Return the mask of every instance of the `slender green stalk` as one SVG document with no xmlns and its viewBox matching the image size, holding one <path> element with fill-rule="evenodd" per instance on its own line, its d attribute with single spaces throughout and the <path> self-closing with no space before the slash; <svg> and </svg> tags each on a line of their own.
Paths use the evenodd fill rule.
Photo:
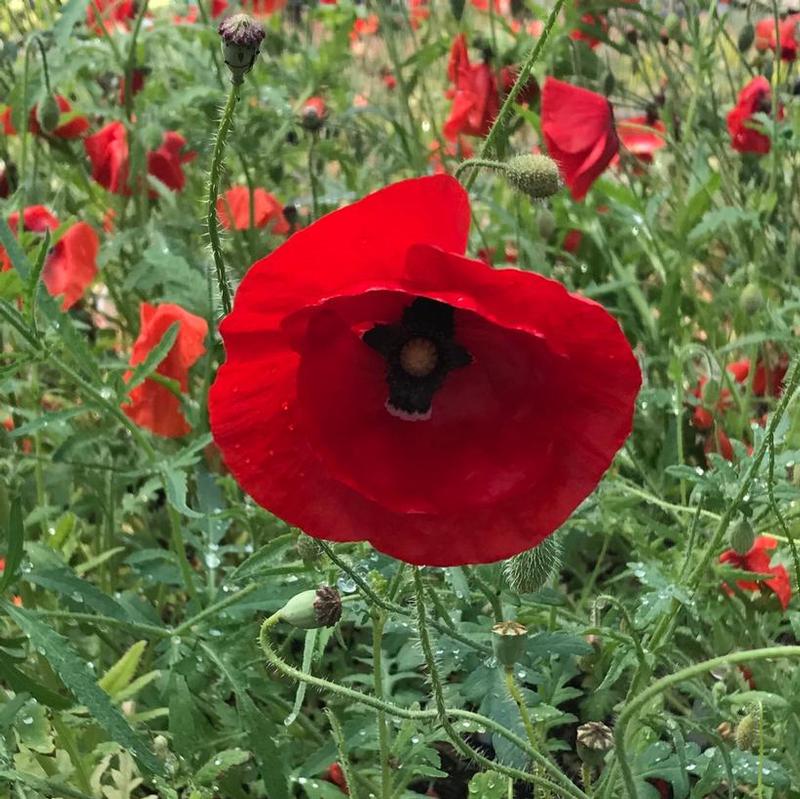
<svg viewBox="0 0 800 799">
<path fill-rule="evenodd" d="M 526 84 L 536 63 L 546 44 L 559 14 L 566 0 L 557 0 L 546 22 L 541 35 L 520 69 L 515 82 L 505 99 L 501 108 L 489 132 L 483 142 L 478 158 L 485 159 L 493 150 L 497 138 L 505 128 L 505 124 L 512 111 L 518 94 Z M 473 169 L 464 184 L 467 189 L 471 188 L 477 176 L 477 169 Z"/>
<path fill-rule="evenodd" d="M 175 627 L 171 634 L 179 636 L 190 630 L 195 626 L 209 617 L 214 615 L 237 603 L 257 589 L 259 587 L 259 583 L 254 582 L 225 598 L 209 606 L 194 616 Z"/>
<path fill-rule="evenodd" d="M 350 760 L 346 751 L 343 731 L 341 725 L 333 711 L 330 707 L 326 707 L 324 711 L 330 723 L 332 734 L 337 746 L 338 756 L 338 761 L 342 769 L 349 795 L 353 799 L 359 799 L 359 794 L 354 777 Z"/>
<path fill-rule="evenodd" d="M 372 615 L 373 665 L 373 681 L 376 699 L 384 700 L 384 689 L 382 655 L 382 639 L 385 620 L 384 614 L 376 610 Z M 390 799 L 392 792 L 392 782 L 389 764 L 389 731 L 385 712 L 378 709 L 377 720 L 380 765 L 381 769 L 381 799 Z"/>
<path fill-rule="evenodd" d="M 776 646 L 732 653 L 700 662 L 658 680 L 625 705 L 619 717 L 614 731 L 616 755 L 622 774 L 628 799 L 638 799 L 639 795 L 635 783 L 627 752 L 627 726 L 649 702 L 668 689 L 685 681 L 701 675 L 718 667 L 774 658 L 800 658 L 800 646 Z"/>
<path fill-rule="evenodd" d="M 241 84 L 232 83 L 226 104 L 221 117 L 215 141 L 210 171 L 206 212 L 207 228 L 212 251 L 223 311 L 225 315 L 229 314 L 232 308 L 231 291 L 229 285 L 225 267 L 219 233 L 219 224 L 217 218 L 216 205 L 219 192 L 219 186 L 225 148 L 233 119 L 235 108 L 239 98 Z"/>
<path fill-rule="evenodd" d="M 186 549 L 182 531 L 180 516 L 173 506 L 168 502 L 166 506 L 170 524 L 170 535 L 172 548 L 179 562 L 179 566 L 186 591 L 190 598 L 194 598 L 196 594 L 193 578 L 193 574 L 188 562 Z"/>
<path fill-rule="evenodd" d="M 480 167 L 502 171 L 507 167 L 503 162 L 485 158 L 470 158 L 459 163 L 454 171 L 454 177 L 459 178 L 460 174 L 466 169 L 471 168 L 478 168 Z"/>
<path fill-rule="evenodd" d="M 138 37 L 144 17 L 147 11 L 149 0 L 144 0 L 138 4 L 138 11 L 131 37 L 124 71 L 125 89 L 124 103 L 125 107 L 125 113 L 128 120 L 132 120 L 133 116 L 133 99 L 134 95 L 133 86 L 133 76 L 136 60 L 136 49 Z"/>
<path fill-rule="evenodd" d="M 316 220 L 319 215 L 319 193 L 316 169 L 316 157 L 317 132 L 311 133 L 311 139 L 308 150 L 307 159 L 307 167 L 312 199 L 312 221 Z"/>
<path fill-rule="evenodd" d="M 174 634 L 172 630 L 134 621 L 101 615 L 94 613 L 85 613 L 37 608 L 33 612 L 38 616 L 68 620 L 100 626 L 106 626 L 117 627 L 139 633 L 160 638 L 168 638 Z"/>
</svg>

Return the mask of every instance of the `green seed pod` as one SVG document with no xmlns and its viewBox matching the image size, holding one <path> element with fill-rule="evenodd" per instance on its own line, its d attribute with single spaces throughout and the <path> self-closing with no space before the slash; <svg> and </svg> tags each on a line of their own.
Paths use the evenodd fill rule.
<svg viewBox="0 0 800 799">
<path fill-rule="evenodd" d="M 759 733 L 759 711 L 751 712 L 739 721 L 736 727 L 734 738 L 737 748 L 743 751 L 752 750 L 757 741 Z"/>
<path fill-rule="evenodd" d="M 556 221 L 554 216 L 550 210 L 545 208 L 541 210 L 538 216 L 538 227 L 540 236 L 545 240 L 549 241 L 554 235 L 556 228 Z"/>
<path fill-rule="evenodd" d="M 754 315 L 764 306 L 764 297 L 758 285 L 754 283 L 748 283 L 742 291 L 739 302 L 741 309 L 748 315 Z"/>
<path fill-rule="evenodd" d="M 730 546 L 739 554 L 746 554 L 752 547 L 755 541 L 755 533 L 751 525 L 748 520 L 742 516 L 733 526 L 730 533 Z"/>
<path fill-rule="evenodd" d="M 527 634 L 527 628 L 518 622 L 512 621 L 506 621 L 495 624 L 492 628 L 492 644 L 494 654 L 499 664 L 506 667 L 513 667 L 524 654 Z"/>
<path fill-rule="evenodd" d="M 511 589 L 517 593 L 522 594 L 535 592 L 541 588 L 554 572 L 560 568 L 561 560 L 561 546 L 557 538 L 551 535 L 534 548 L 521 553 L 506 561 L 504 565 L 504 573 Z"/>
<path fill-rule="evenodd" d="M 613 732 L 607 725 L 601 722 L 593 721 L 581 725 L 577 731 L 577 753 L 583 763 L 589 766 L 601 766 L 607 753 L 613 749 L 614 743 Z"/>
<path fill-rule="evenodd" d="M 314 629 L 322 627 L 333 627 L 341 617 L 342 609 L 341 598 L 337 590 L 330 586 L 322 586 L 315 590 L 309 590 L 293 596 L 279 612 L 281 619 L 300 629 Z"/>
<path fill-rule="evenodd" d="M 247 15 L 239 13 L 232 16 L 222 21 L 219 26 L 218 31 L 222 39 L 222 48 L 225 62 L 231 73 L 231 81 L 237 85 L 242 83 L 246 74 L 253 68 L 265 35 L 264 27 L 258 22 Z"/>
<path fill-rule="evenodd" d="M 562 184 L 560 172 L 555 161 L 545 155 L 539 154 L 525 154 L 511 157 L 505 164 L 505 178 L 511 186 L 534 199 L 541 199 L 551 196 L 560 190 Z"/>
<path fill-rule="evenodd" d="M 737 46 L 740 52 L 744 53 L 750 48 L 754 41 L 755 35 L 755 29 L 752 23 L 747 22 L 740 31 L 737 42 Z"/>
<path fill-rule="evenodd" d="M 51 94 L 47 94 L 37 106 L 36 113 L 36 118 L 40 128 L 43 132 L 48 134 L 53 132 L 58 125 L 60 114 L 60 110 L 55 97 Z"/>
</svg>

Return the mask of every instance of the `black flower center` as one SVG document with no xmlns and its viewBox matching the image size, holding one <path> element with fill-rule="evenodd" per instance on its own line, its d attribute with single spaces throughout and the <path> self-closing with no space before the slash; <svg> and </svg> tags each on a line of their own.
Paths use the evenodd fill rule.
<svg viewBox="0 0 800 799">
<path fill-rule="evenodd" d="M 443 385 L 449 371 L 469 365 L 473 361 L 470 353 L 455 341 L 454 309 L 447 304 L 425 298 L 417 298 L 404 310 L 401 320 L 394 324 L 378 324 L 363 334 L 363 341 L 385 358 L 387 364 L 386 377 L 388 388 L 387 409 L 395 415 L 412 420 L 426 419 L 430 417 L 434 394 Z"/>
</svg>

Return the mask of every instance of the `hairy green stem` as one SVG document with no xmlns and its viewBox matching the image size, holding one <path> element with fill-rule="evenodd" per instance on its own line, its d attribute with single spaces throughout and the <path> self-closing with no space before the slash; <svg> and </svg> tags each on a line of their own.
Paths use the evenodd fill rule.
<svg viewBox="0 0 800 799">
<path fill-rule="evenodd" d="M 392 791 L 392 782 L 389 763 L 389 731 L 385 711 L 378 710 L 377 719 L 379 754 L 381 773 L 381 799 L 390 799 Z M 382 655 L 382 641 L 385 616 L 380 610 L 372 613 L 373 665 L 373 681 L 376 698 L 384 701 L 384 689 Z"/>
<path fill-rule="evenodd" d="M 188 562 L 186 549 L 181 526 L 181 519 L 176 509 L 168 502 L 166 506 L 170 524 L 170 533 L 171 545 L 175 555 L 178 560 L 180 570 L 185 588 L 190 598 L 194 598 L 196 594 L 193 578 L 193 574 Z"/>
<path fill-rule="evenodd" d="M 137 15 L 132 33 L 124 69 L 125 91 L 124 97 L 125 113 L 128 120 L 132 120 L 133 116 L 133 75 L 135 66 L 137 41 L 144 17 L 147 11 L 149 0 L 145 0 L 139 3 Z"/>
<path fill-rule="evenodd" d="M 347 787 L 349 795 L 352 799 L 359 799 L 359 794 L 354 777 L 351 764 L 345 748 L 345 741 L 343 731 L 340 722 L 330 707 L 326 707 L 324 711 L 329 721 L 333 737 L 337 747 L 338 755 L 338 761 L 341 767 Z"/>
</svg>

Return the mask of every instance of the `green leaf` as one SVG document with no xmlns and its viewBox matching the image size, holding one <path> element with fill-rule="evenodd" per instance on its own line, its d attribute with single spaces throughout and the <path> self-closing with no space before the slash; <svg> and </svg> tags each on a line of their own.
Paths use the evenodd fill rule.
<svg viewBox="0 0 800 799">
<path fill-rule="evenodd" d="M 162 764 L 149 749 L 138 733 L 133 730 L 125 718 L 96 683 L 89 665 L 76 654 L 67 640 L 39 620 L 31 613 L 3 601 L 4 610 L 28 637 L 32 646 L 44 656 L 64 684 L 78 701 L 87 707 L 95 721 L 108 733 L 111 738 L 133 754 L 141 766 L 149 772 L 159 774 L 164 770 Z"/>
<path fill-rule="evenodd" d="M 184 757 L 191 758 L 196 751 L 197 743 L 195 735 L 194 702 L 184 677 L 173 673 L 169 694 L 169 728 L 175 751 Z"/>
<path fill-rule="evenodd" d="M 167 356 L 175 342 L 180 330 L 180 322 L 174 322 L 165 332 L 158 344 L 151 350 L 144 361 L 136 366 L 129 380 L 125 385 L 125 393 L 127 394 L 143 382 L 161 363 Z"/>
<path fill-rule="evenodd" d="M 62 569 L 33 570 L 25 575 L 25 579 L 30 582 L 69 597 L 76 601 L 85 603 L 89 607 L 101 614 L 125 621 L 129 619 L 130 614 L 114 599 L 86 580 L 81 579 L 68 570 Z"/>
<path fill-rule="evenodd" d="M 42 704 L 57 710 L 63 710 L 72 706 L 73 702 L 32 679 L 12 665 L 4 654 L 0 651 L 0 677 L 18 694 L 24 693 L 29 694 Z"/>
<path fill-rule="evenodd" d="M 0 594 L 2 594 L 15 579 L 23 556 L 23 549 L 24 531 L 21 504 L 18 498 L 11 503 L 9 516 L 8 537 L 5 568 L 0 579 Z"/>
<path fill-rule="evenodd" d="M 508 782 L 507 778 L 496 772 L 490 771 L 475 774 L 469 782 L 468 790 L 469 796 L 474 796 L 478 799 L 506 799 L 508 792 Z"/>
<path fill-rule="evenodd" d="M 163 473 L 165 480 L 165 488 L 168 501 L 181 513 L 191 518 L 202 518 L 203 514 L 197 512 L 190 508 L 186 502 L 187 490 L 187 480 L 186 473 L 179 470 L 169 469 L 165 469 Z"/>
<path fill-rule="evenodd" d="M 53 33 L 55 41 L 57 47 L 63 48 L 66 44 L 76 23 L 84 16 L 89 0 L 68 0 L 67 4 L 62 8 L 61 13 L 53 28 Z"/>
<path fill-rule="evenodd" d="M 120 658 L 103 676 L 98 682 L 99 686 L 112 697 L 116 698 L 118 693 L 129 686 L 137 670 L 148 641 L 141 640 L 132 645 Z"/>
<path fill-rule="evenodd" d="M 0 272 L 0 298 L 7 299 L 13 299 L 20 296 L 25 288 L 22 280 L 17 272 L 9 270 L 5 272 Z"/>
<path fill-rule="evenodd" d="M 199 769 L 195 777 L 195 781 L 201 785 L 209 785 L 232 767 L 245 763 L 250 757 L 250 753 L 241 749 L 233 748 L 218 753 Z"/>
<path fill-rule="evenodd" d="M 287 776 L 285 769 L 286 762 L 279 750 L 274 738 L 274 727 L 257 708 L 248 695 L 237 693 L 237 700 L 240 704 L 241 710 L 241 716 L 249 733 L 248 742 L 252 749 L 267 795 L 272 799 L 290 799 Z"/>
<path fill-rule="evenodd" d="M 9 227 L 5 219 L 0 219 L 0 243 L 5 249 L 14 268 L 24 282 L 28 281 L 31 269 L 30 263 L 16 238 Z"/>
</svg>

